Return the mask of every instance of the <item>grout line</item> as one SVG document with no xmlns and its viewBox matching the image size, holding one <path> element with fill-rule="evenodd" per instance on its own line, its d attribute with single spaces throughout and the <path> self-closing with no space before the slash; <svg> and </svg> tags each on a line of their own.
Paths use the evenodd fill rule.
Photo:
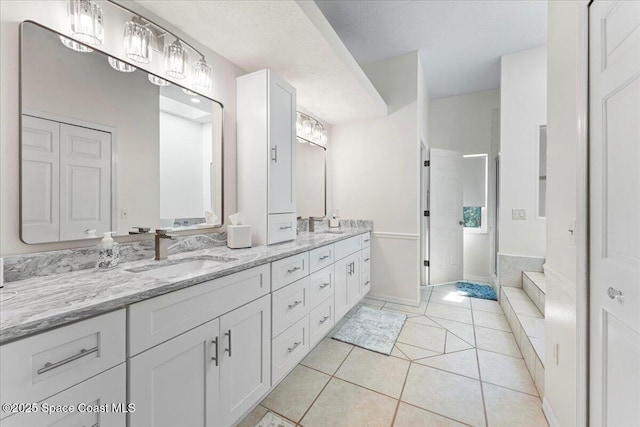
<svg viewBox="0 0 640 427">
<path fill-rule="evenodd" d="M 541 401 L 541 397 L 538 394 L 534 395 L 533 394 L 514 389 L 503 385 L 496 384 L 492 382 L 484 380 L 482 383 L 487 384 L 498 387 L 518 393 L 528 396 L 537 398 Z"/>
<path fill-rule="evenodd" d="M 406 405 L 428 412 L 439 416 L 453 421 L 460 424 L 467 426 L 471 426 L 471 425 L 461 421 L 439 413 L 429 410 L 426 409 L 411 403 L 405 401 L 401 401 L 401 403 L 403 403 Z"/>
<path fill-rule="evenodd" d="M 396 407 L 392 418 L 391 425 L 393 427 L 395 423 L 400 405 L 402 397 L 408 378 L 411 367 L 413 363 L 410 359 L 409 361 L 409 365 L 406 372 L 404 381 L 399 396 L 397 400 Z"/>
<path fill-rule="evenodd" d="M 480 386 L 481 395 L 485 422 L 485 426 L 488 427 L 488 418 L 486 401 L 485 399 L 483 385 L 481 369 L 480 364 L 478 353 L 478 347 L 476 346 L 475 350 L 477 363 Z M 473 329 L 474 339 L 477 343 L 476 328 L 474 323 Z M 472 322 L 474 319 L 473 310 L 471 314 L 472 318 Z"/>
</svg>

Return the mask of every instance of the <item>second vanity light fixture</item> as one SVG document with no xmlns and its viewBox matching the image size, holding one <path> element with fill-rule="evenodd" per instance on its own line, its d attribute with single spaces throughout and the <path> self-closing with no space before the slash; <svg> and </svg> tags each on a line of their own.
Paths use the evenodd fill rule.
<svg viewBox="0 0 640 427">
<path fill-rule="evenodd" d="M 130 60 L 147 65 L 152 62 L 153 50 L 157 50 L 164 58 L 164 71 L 166 75 L 176 79 L 185 79 L 188 75 L 189 53 L 183 44 L 199 55 L 200 59 L 194 62 L 191 67 L 191 84 L 196 90 L 205 91 L 211 89 L 212 68 L 206 61 L 202 53 L 161 26 L 149 20 L 138 15 L 121 4 L 110 2 L 115 6 L 133 15 L 131 20 L 125 23 L 124 32 L 124 53 Z M 68 6 L 67 10 L 71 33 L 76 41 L 60 35 L 60 40 L 66 47 L 81 52 L 92 52 L 91 48 L 87 45 L 100 46 L 104 40 L 103 10 L 94 0 L 68 0 Z M 128 73 L 135 71 L 136 67 L 109 56 L 109 63 L 115 70 Z M 168 86 L 170 82 L 160 77 L 149 74 L 149 81 L 159 86 Z M 165 40 L 168 35 L 174 39 L 171 44 L 165 45 Z"/>
<path fill-rule="evenodd" d="M 296 112 L 297 116 L 296 121 L 296 135 L 300 142 L 309 142 L 324 147 L 327 143 L 328 135 L 327 131 L 319 121 L 312 117 L 304 113 Z"/>
</svg>

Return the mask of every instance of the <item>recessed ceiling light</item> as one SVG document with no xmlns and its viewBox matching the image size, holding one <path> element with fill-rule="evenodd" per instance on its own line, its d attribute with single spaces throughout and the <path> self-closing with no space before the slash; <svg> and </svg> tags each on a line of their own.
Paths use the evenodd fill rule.
<svg viewBox="0 0 640 427">
<path fill-rule="evenodd" d="M 191 97 L 191 102 L 196 103 L 200 103 L 200 99 L 198 98 L 193 97 L 192 99 Z"/>
</svg>

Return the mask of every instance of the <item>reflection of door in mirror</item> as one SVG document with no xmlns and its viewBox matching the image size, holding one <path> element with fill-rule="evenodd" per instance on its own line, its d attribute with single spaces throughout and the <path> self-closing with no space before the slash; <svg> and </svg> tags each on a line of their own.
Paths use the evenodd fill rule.
<svg viewBox="0 0 640 427">
<path fill-rule="evenodd" d="M 37 243 L 62 240 L 73 240 L 85 238 L 88 230 L 96 230 L 97 234 L 112 230 L 111 199 L 111 177 L 112 135 L 108 132 L 27 115 L 22 115 L 22 214 L 23 222 L 22 239 L 29 243 Z"/>
</svg>

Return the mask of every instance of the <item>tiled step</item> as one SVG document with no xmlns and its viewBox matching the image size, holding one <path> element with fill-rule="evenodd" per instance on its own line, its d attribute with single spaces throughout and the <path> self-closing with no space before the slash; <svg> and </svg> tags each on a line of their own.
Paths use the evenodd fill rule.
<svg viewBox="0 0 640 427">
<path fill-rule="evenodd" d="M 525 361 L 527 367 L 536 385 L 541 396 L 544 396 L 544 316 L 537 306 L 523 289 L 514 287 L 506 287 L 501 287 L 501 294 L 500 303 Z"/>
<path fill-rule="evenodd" d="M 545 311 L 545 274 L 542 272 L 533 272 L 523 271 L 523 289 L 544 316 Z"/>
</svg>

